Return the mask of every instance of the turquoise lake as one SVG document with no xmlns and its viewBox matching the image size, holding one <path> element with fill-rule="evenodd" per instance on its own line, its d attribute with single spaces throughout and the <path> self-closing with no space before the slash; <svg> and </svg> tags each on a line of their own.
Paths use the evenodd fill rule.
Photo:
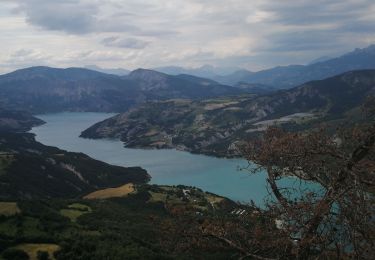
<svg viewBox="0 0 375 260">
<path fill-rule="evenodd" d="M 98 140 L 84 139 L 79 137 L 80 133 L 88 127 L 113 115 L 104 113 L 71 112 L 40 115 L 36 116 L 46 122 L 46 124 L 33 128 L 30 132 L 36 134 L 36 140 L 46 145 L 54 146 L 68 151 L 85 153 L 93 158 L 112 164 L 122 166 L 139 166 L 147 170 L 152 177 L 151 183 L 156 184 L 176 185 L 180 184 L 198 187 L 206 191 L 212 192 L 229 198 L 236 201 L 245 202 L 252 200 L 258 205 L 263 205 L 264 199 L 268 194 L 266 186 L 266 175 L 263 173 L 251 174 L 246 170 L 239 170 L 249 165 L 247 161 L 242 159 L 224 159 L 201 155 L 197 155 L 175 150 L 156 150 L 134 149 L 124 148 L 123 143 L 118 140 Z M 289 178 L 285 181 L 288 185 L 297 180 Z"/>
</svg>

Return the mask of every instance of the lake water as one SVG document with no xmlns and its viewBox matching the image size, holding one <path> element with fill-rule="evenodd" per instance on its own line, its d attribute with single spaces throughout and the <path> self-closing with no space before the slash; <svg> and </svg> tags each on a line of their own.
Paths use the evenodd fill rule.
<svg viewBox="0 0 375 260">
<path fill-rule="evenodd" d="M 148 171 L 148 173 L 152 176 L 151 183 L 158 184 L 176 185 L 180 184 L 197 187 L 229 198 L 236 201 L 245 202 L 252 200 L 258 205 L 263 205 L 263 200 L 268 194 L 266 187 L 266 177 L 264 173 L 254 175 L 245 170 L 238 170 L 248 165 L 247 161 L 242 159 L 223 159 L 201 155 L 196 155 L 185 152 L 173 150 L 155 150 L 133 149 L 124 148 L 123 143 L 117 140 L 94 140 L 79 138 L 80 133 L 88 127 L 113 115 L 104 113 L 75 113 L 67 112 L 61 113 L 40 115 L 36 116 L 45 121 L 46 124 L 32 129 L 31 132 L 36 134 L 36 140 L 46 145 L 54 146 L 69 151 L 84 153 L 96 159 L 112 164 L 122 166 L 140 166 Z M 288 180 L 285 182 L 291 182 L 294 180 Z"/>
</svg>

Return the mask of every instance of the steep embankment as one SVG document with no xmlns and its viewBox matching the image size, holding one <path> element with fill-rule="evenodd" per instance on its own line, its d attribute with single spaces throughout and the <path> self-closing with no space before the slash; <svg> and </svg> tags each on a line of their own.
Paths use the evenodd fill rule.
<svg viewBox="0 0 375 260">
<path fill-rule="evenodd" d="M 3 132 L 24 132 L 30 130 L 32 127 L 40 125 L 44 123 L 43 121 L 35 117 L 28 113 L 23 111 L 19 111 L 4 109 L 0 107 L 0 133 Z"/>
<path fill-rule="evenodd" d="M 146 171 L 138 167 L 127 168 L 110 165 L 93 159 L 84 154 L 67 152 L 54 147 L 45 146 L 35 141 L 34 136 L 31 134 L 0 133 L 0 199 L 32 199 L 56 197 L 63 198 L 70 198 L 80 196 L 101 188 L 114 187 L 122 185 L 126 183 L 143 183 L 149 181 L 149 176 Z"/>
</svg>

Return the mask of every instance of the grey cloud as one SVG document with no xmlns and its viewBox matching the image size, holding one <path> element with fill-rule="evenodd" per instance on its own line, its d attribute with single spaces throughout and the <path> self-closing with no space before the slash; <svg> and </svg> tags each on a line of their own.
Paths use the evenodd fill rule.
<svg viewBox="0 0 375 260">
<path fill-rule="evenodd" d="M 335 24 L 335 23 L 339 24 L 349 22 L 358 18 L 358 16 L 367 12 L 369 7 L 374 4 L 373 0 L 329 0 L 331 1 L 323 0 L 313 0 L 315 1 L 306 0 L 294 1 L 289 0 L 280 2 L 270 1 L 266 1 L 262 6 L 264 10 L 276 13 L 274 22 L 290 25 L 310 25 L 328 23 Z"/>
<path fill-rule="evenodd" d="M 1 42 L 8 47 L 9 53 L 26 46 L 55 57 L 53 62 L 59 64 L 59 57 L 86 50 L 93 50 L 84 57 L 72 58 L 69 64 L 74 65 L 80 59 L 89 59 L 90 63 L 106 61 L 105 65 L 112 66 L 111 62 L 118 64 L 123 60 L 117 61 L 115 57 L 136 53 L 134 57 L 126 57 L 129 66 L 139 67 L 145 64 L 149 66 L 184 64 L 197 66 L 208 63 L 215 65 L 247 66 L 255 68 L 306 62 L 323 55 L 330 56 L 348 51 L 357 47 L 364 47 L 375 40 L 375 15 L 375 0 L 285 0 L 281 1 L 269 0 L 158 0 L 149 1 L 129 0 L 13 0 L 3 0 L 9 3 L 1 12 L 3 17 L 9 15 L 9 20 L 14 20 L 13 28 L 8 26 L 9 21 L 4 19 L 0 29 Z M 28 53 L 24 50 L 14 54 L 20 62 L 28 56 L 32 59 L 40 60 L 44 56 L 39 53 Z M 58 31 L 82 36 L 80 37 L 69 37 L 46 31 Z M 29 25 L 25 26 L 16 21 L 21 15 Z M 18 4 L 15 14 L 5 10 L 13 7 Z M 43 30 L 30 30 L 30 24 Z M 148 51 L 136 51 L 144 48 Z M 61 42 L 68 43 L 62 47 Z"/>
<path fill-rule="evenodd" d="M 24 12 L 28 23 L 39 27 L 43 29 L 50 30 L 63 31 L 74 34 L 79 34 L 91 32 L 95 28 L 95 24 L 97 20 L 95 16 L 98 12 L 97 5 L 81 3 L 80 1 L 76 0 L 55 1 L 37 0 L 29 0 L 27 1 L 18 1 L 19 5 L 17 9 L 18 12 Z"/>
<path fill-rule="evenodd" d="M 375 32 L 374 21 L 369 21 L 363 18 L 370 16 L 371 8 L 375 3 L 371 0 L 319 0 L 311 1 L 303 0 L 297 1 L 287 0 L 281 2 L 267 1 L 262 3 L 261 8 L 265 11 L 274 13 L 273 18 L 267 22 L 269 27 L 276 26 L 283 28 L 280 32 L 273 32 L 267 35 L 266 39 L 269 44 L 266 46 L 260 46 L 256 51 L 260 53 L 267 53 L 270 55 L 289 53 L 293 58 L 293 54 L 309 56 L 305 52 L 314 52 L 317 57 L 326 53 L 336 53 L 349 50 L 357 46 L 363 47 L 367 45 L 363 39 L 362 43 L 360 35 L 370 35 Z"/>
<path fill-rule="evenodd" d="M 7 64 L 7 66 L 12 67 L 25 67 L 37 65 L 48 65 L 49 63 L 48 61 L 52 59 L 52 56 L 44 54 L 43 52 L 39 50 L 29 49 L 19 49 L 9 54 L 9 57 L 5 60 L 4 64 Z"/>
<path fill-rule="evenodd" d="M 103 5 L 111 6 L 111 3 L 101 3 L 97 1 L 71 0 L 61 0 L 57 1 L 43 0 L 15 0 L 20 5 L 13 11 L 25 13 L 26 21 L 30 24 L 46 30 L 62 31 L 71 34 L 83 34 L 95 32 L 128 32 L 136 35 L 159 36 L 176 34 L 176 31 L 160 29 L 156 30 L 142 29 L 135 25 L 132 19 L 137 14 L 120 10 L 110 13 L 101 13 L 100 10 Z"/>
<path fill-rule="evenodd" d="M 134 38 L 122 38 L 114 36 L 113 37 L 109 37 L 102 40 L 102 44 L 109 47 L 127 48 L 134 49 L 142 49 L 146 47 L 149 43 L 145 41 Z"/>
<path fill-rule="evenodd" d="M 27 49 L 21 49 L 19 50 L 18 50 L 13 53 L 12 52 L 10 56 L 13 58 L 18 57 L 23 57 L 27 56 L 26 57 L 33 54 L 34 52 L 33 50 Z"/>
<path fill-rule="evenodd" d="M 179 34 L 178 33 L 178 32 L 172 30 L 164 29 L 153 30 L 147 29 L 143 29 L 129 23 L 130 22 L 124 22 L 120 17 L 114 18 L 116 17 L 112 17 L 108 19 L 101 19 L 96 22 L 94 28 L 93 26 L 93 31 L 98 32 L 115 32 L 119 33 L 123 32 L 127 32 L 134 35 L 141 36 L 151 36 L 160 37 Z"/>
<path fill-rule="evenodd" d="M 375 19 L 374 22 L 362 21 L 353 21 L 353 22 L 342 25 L 338 28 L 338 31 L 345 32 L 350 32 L 353 34 L 375 34 Z"/>
</svg>

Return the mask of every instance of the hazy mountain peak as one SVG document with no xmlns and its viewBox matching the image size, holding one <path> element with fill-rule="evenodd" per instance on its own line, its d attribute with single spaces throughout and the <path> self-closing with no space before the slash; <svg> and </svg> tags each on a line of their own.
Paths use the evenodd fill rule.
<svg viewBox="0 0 375 260">
<path fill-rule="evenodd" d="M 93 70 L 104 73 L 117 75 L 120 76 L 124 76 L 129 74 L 130 72 L 129 70 L 121 68 L 102 68 L 96 65 L 87 65 L 83 67 L 87 69 Z"/>
<path fill-rule="evenodd" d="M 55 68 L 44 66 L 34 66 L 36 67 L 31 67 L 18 70 L 1 76 L 0 80 L 25 80 L 39 78 L 43 78 L 53 80 L 80 80 L 96 78 L 102 76 L 109 77 L 110 75 L 95 71 L 83 68 L 74 67 L 66 68 Z"/>
<path fill-rule="evenodd" d="M 315 64 L 317 63 L 326 61 L 332 59 L 332 57 L 328 56 L 324 56 L 314 59 L 307 64 L 310 65 Z"/>
<path fill-rule="evenodd" d="M 240 68 L 236 67 L 219 67 L 208 64 L 206 64 L 199 67 L 191 68 L 188 67 L 170 66 L 154 68 L 154 70 L 171 75 L 189 74 L 194 76 L 213 79 L 218 76 L 222 76 L 227 75 L 233 73 L 238 70 L 242 70 Z"/>
<path fill-rule="evenodd" d="M 346 72 L 354 70 L 375 69 L 375 45 L 371 45 L 365 48 L 358 49 L 338 57 L 326 60 L 323 60 L 306 65 L 298 65 L 278 66 L 273 68 L 267 69 L 253 73 L 243 73 L 243 75 L 237 75 L 233 74 L 225 77 L 217 78 L 215 79 L 222 83 L 233 85 L 240 81 L 250 83 L 264 84 L 278 88 L 290 88 L 312 80 L 318 80 L 322 79 Z"/>
<path fill-rule="evenodd" d="M 348 53 L 342 56 L 352 55 L 363 54 L 375 54 L 375 44 L 372 44 L 367 47 L 363 48 L 357 48 L 351 52 Z"/>
<path fill-rule="evenodd" d="M 139 68 L 131 72 L 128 76 L 128 77 L 132 79 L 151 80 L 165 79 L 168 75 L 160 72 L 148 69 Z"/>
</svg>

